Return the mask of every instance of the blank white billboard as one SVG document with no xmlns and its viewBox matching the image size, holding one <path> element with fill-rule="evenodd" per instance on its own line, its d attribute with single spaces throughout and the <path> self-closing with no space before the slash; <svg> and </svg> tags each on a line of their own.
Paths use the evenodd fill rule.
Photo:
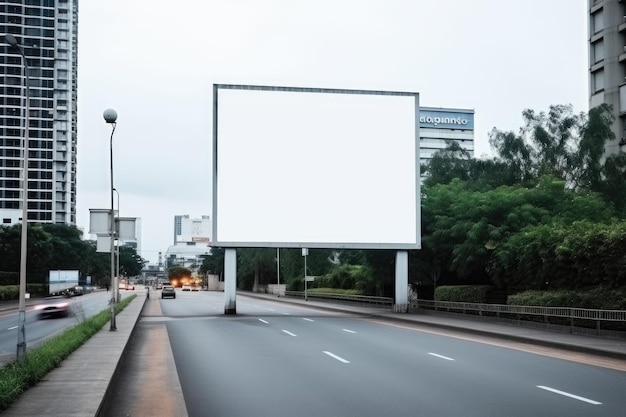
<svg viewBox="0 0 626 417">
<path fill-rule="evenodd" d="M 214 88 L 213 175 L 213 246 L 232 247 L 269 247 L 380 248 L 415 249 L 420 247 L 419 170 L 419 97 L 417 93 L 228 85 L 215 84 Z"/>
</svg>

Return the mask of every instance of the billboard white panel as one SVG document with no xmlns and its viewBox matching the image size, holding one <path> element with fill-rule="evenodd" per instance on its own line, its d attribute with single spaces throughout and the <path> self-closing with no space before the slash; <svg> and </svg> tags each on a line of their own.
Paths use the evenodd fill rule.
<svg viewBox="0 0 626 417">
<path fill-rule="evenodd" d="M 213 245 L 227 247 L 312 247 L 413 249 L 420 247 L 419 195 L 419 95 L 414 93 L 223 85 L 214 85 Z"/>
</svg>

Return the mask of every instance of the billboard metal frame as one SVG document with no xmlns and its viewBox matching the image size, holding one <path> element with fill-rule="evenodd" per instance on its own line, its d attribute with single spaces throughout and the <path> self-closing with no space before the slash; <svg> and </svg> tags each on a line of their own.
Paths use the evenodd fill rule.
<svg viewBox="0 0 626 417">
<path fill-rule="evenodd" d="M 302 247 L 311 248 L 364 249 L 395 249 L 400 250 L 421 249 L 420 179 L 419 112 L 419 93 L 411 92 L 363 90 L 319 88 L 225 84 L 213 84 L 213 146 L 212 189 L 213 202 L 212 221 L 212 233 L 211 246 L 229 248 L 261 247 L 296 248 Z M 218 174 L 218 152 L 219 90 L 243 90 L 333 94 L 352 95 L 401 96 L 414 97 L 414 161 L 415 171 L 414 175 L 415 193 L 415 242 L 329 242 L 317 241 L 313 242 L 299 241 L 264 242 L 250 241 L 220 241 L 218 227 L 219 223 L 218 196 L 219 179 Z"/>
</svg>

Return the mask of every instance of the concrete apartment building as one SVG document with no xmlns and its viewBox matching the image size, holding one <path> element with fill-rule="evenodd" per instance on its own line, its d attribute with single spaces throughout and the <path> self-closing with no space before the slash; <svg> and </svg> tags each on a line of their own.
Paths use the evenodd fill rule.
<svg viewBox="0 0 626 417">
<path fill-rule="evenodd" d="M 606 102 L 612 106 L 615 119 L 612 129 L 616 139 L 605 146 L 605 155 L 612 155 L 626 150 L 626 2 L 619 0 L 588 0 L 588 6 L 589 22 L 588 26 L 589 40 L 589 107 L 592 108 Z"/>
<path fill-rule="evenodd" d="M 0 34 L 12 34 L 22 47 L 29 67 L 30 89 L 29 168 L 27 205 L 29 221 L 76 224 L 76 157 L 77 135 L 77 42 L 78 0 L 10 0 L 0 2 Z M 0 218 L 4 225 L 19 223 L 22 219 L 24 142 L 26 107 L 25 70 L 20 54 L 2 38 L 0 44 Z"/>
</svg>

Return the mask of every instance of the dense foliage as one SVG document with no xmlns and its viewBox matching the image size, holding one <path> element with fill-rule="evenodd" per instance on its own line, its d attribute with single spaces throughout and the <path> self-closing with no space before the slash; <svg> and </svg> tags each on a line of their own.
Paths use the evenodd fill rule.
<svg viewBox="0 0 626 417">
<path fill-rule="evenodd" d="M 27 230 L 27 283 L 44 284 L 51 270 L 78 270 L 82 279 L 91 275 L 93 285 L 110 285 L 110 253 L 96 252 L 96 241 L 82 240 L 82 231 L 76 227 L 63 224 L 29 223 Z M 4 272 L 0 276 L 0 285 L 18 285 L 19 276 L 21 241 L 21 223 L 9 226 L 0 226 L 0 271 Z M 134 248 L 125 246 L 120 246 L 120 274 L 126 276 L 138 276 L 147 262 L 139 256 Z"/>
</svg>

